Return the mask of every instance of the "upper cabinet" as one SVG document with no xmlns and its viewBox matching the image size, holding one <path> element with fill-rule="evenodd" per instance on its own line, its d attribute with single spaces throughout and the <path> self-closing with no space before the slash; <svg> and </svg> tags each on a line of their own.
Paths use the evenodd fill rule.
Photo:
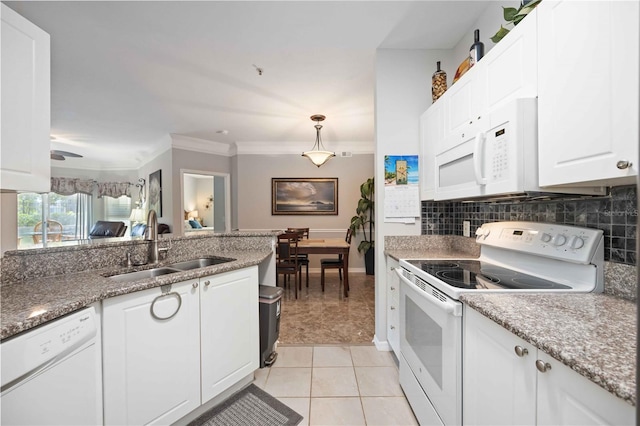
<svg viewBox="0 0 640 426">
<path fill-rule="evenodd" d="M 544 0 L 538 7 L 539 113 L 539 177 L 541 185 L 585 184 L 616 185 L 634 183 L 638 171 L 639 85 L 639 45 L 638 2 L 614 1 L 581 2 Z"/>
<path fill-rule="evenodd" d="M 14 191 L 49 192 L 50 186 L 50 46 L 49 35 L 5 5 L 0 3 L 1 31 L 1 124 L 0 169 L 0 189 Z"/>
</svg>

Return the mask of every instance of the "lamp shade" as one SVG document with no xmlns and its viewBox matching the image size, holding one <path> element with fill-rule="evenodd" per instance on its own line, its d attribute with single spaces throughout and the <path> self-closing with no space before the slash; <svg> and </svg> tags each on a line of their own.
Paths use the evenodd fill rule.
<svg viewBox="0 0 640 426">
<path fill-rule="evenodd" d="M 129 218 L 131 222 L 144 222 L 145 220 L 144 210 L 141 208 L 133 208 L 131 212 L 130 218 Z"/>
<path fill-rule="evenodd" d="M 323 115 L 317 114 L 309 117 L 318 124 L 314 126 L 316 130 L 316 138 L 315 143 L 311 151 L 303 152 L 302 156 L 306 157 L 315 165 L 319 167 L 328 161 L 330 158 L 335 157 L 335 153 L 325 150 L 323 145 L 320 133 L 322 126 L 318 123 L 324 120 L 326 117 Z"/>
<path fill-rule="evenodd" d="M 188 218 L 195 218 L 199 217 L 199 214 L 197 210 L 194 210 L 188 213 Z"/>
</svg>

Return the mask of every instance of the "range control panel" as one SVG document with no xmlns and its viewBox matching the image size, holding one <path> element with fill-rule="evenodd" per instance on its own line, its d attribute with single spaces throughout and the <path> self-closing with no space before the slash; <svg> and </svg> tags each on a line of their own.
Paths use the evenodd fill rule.
<svg viewBox="0 0 640 426">
<path fill-rule="evenodd" d="M 564 225 L 534 222 L 494 222 L 484 224 L 476 230 L 476 243 L 483 245 L 488 245 L 496 247 L 581 263 L 589 263 L 602 240 L 603 236 L 602 230 Z"/>
</svg>

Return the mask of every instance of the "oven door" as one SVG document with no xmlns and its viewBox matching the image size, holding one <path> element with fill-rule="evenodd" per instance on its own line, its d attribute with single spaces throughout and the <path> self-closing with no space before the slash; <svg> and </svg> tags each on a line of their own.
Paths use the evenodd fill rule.
<svg viewBox="0 0 640 426">
<path fill-rule="evenodd" d="M 446 425 L 459 425 L 462 421 L 462 303 L 451 299 L 402 268 L 395 269 L 400 277 L 400 351 L 442 421 Z"/>
</svg>

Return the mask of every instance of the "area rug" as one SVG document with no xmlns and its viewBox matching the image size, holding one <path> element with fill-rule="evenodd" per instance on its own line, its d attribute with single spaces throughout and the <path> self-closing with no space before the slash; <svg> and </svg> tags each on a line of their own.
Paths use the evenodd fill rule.
<svg viewBox="0 0 640 426">
<path fill-rule="evenodd" d="M 187 426 L 245 426 L 249 425 L 280 426 L 296 426 L 302 421 L 303 417 L 284 404 L 255 385 L 252 384 L 233 395 L 222 403 L 206 412 L 192 422 Z"/>
</svg>

